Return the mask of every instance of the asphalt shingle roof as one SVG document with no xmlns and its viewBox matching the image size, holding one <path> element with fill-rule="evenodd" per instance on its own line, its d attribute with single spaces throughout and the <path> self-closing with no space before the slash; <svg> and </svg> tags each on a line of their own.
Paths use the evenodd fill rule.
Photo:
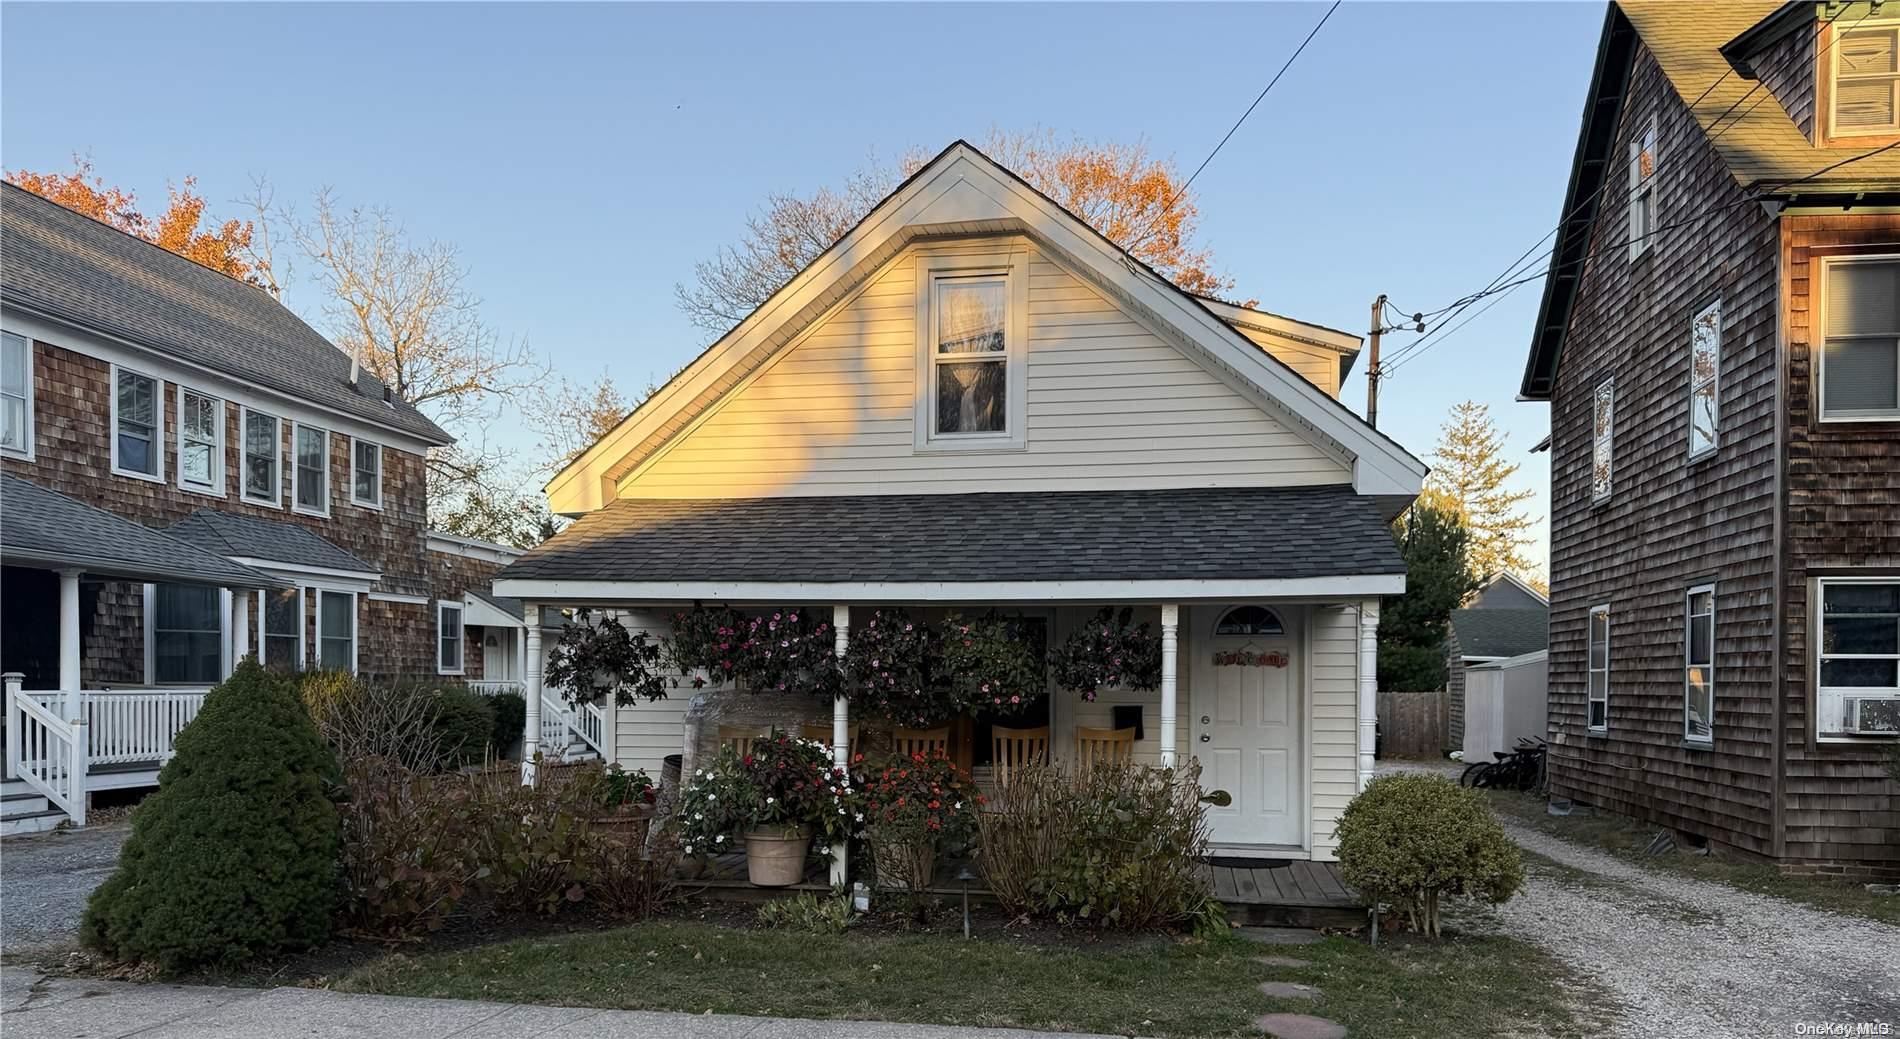
<svg viewBox="0 0 1900 1039">
<path fill-rule="evenodd" d="M 471 588 L 466 591 L 502 612 L 511 616 L 517 620 L 525 620 L 525 605 L 521 599 L 496 595 L 487 588 Z"/>
<path fill-rule="evenodd" d="M 1758 82 L 1736 75 L 1720 48 L 1784 6 L 1780 0 L 1726 0 L 1722 3 L 1685 3 L 1680 0 L 1621 0 L 1617 3 L 1686 105 L 1695 102 L 1692 112 L 1741 186 L 1752 187 L 1803 179 L 1802 191 L 1894 190 L 1900 180 L 1900 149 L 1869 157 L 1813 179 L 1805 179 L 1824 167 L 1885 142 L 1873 141 L 1864 148 L 1816 148 L 1777 101 Z M 1818 27 L 1805 25 L 1796 31 L 1814 34 Z M 1854 17 L 1841 24 L 1851 28 Z"/>
<path fill-rule="evenodd" d="M 303 566 L 370 573 L 378 573 L 378 566 L 364 561 L 298 523 L 233 514 L 207 508 L 201 508 L 168 529 L 166 533 L 223 556 L 249 558 Z"/>
<path fill-rule="evenodd" d="M 635 581 L 747 580 L 813 583 L 1297 578 L 1404 573 L 1404 563 L 1375 504 L 1346 486 L 1317 487 L 846 496 L 689 500 L 619 499 L 581 519 L 500 572 L 496 579 Z"/>
<path fill-rule="evenodd" d="M 1455 610 L 1450 614 L 1450 621 L 1456 635 L 1460 654 L 1469 657 L 1512 657 L 1547 649 L 1548 643 L 1548 608 L 1472 608 Z"/>
<path fill-rule="evenodd" d="M 50 567 L 72 566 L 98 576 L 235 586 L 251 588 L 276 586 L 277 580 L 178 537 L 152 529 L 9 474 L 0 474 L 0 558 L 14 564 Z"/>
<path fill-rule="evenodd" d="M 448 444 L 453 438 L 404 400 L 385 403 L 383 383 L 362 371 L 357 388 L 349 385 L 350 358 L 263 290 L 229 277 L 6 183 L 0 190 L 0 291 L 8 302 L 111 335 L 328 408 L 435 443 Z"/>
</svg>

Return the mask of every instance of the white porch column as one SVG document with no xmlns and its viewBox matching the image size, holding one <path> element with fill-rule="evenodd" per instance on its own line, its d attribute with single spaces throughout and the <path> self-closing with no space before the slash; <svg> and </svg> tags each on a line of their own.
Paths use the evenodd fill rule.
<svg viewBox="0 0 1900 1039">
<path fill-rule="evenodd" d="M 1363 791 L 1372 778 L 1375 767 L 1375 746 L 1377 719 L 1377 675 L 1379 608 L 1379 599 L 1366 599 L 1359 606 L 1358 757 L 1358 790 Z"/>
<path fill-rule="evenodd" d="M 524 605 L 525 632 L 524 637 L 524 665 L 523 674 L 526 708 L 522 758 L 522 779 L 524 785 L 533 785 L 536 778 L 535 758 L 540 748 L 542 676 L 540 608 L 538 604 L 528 603 Z"/>
<path fill-rule="evenodd" d="M 1177 682 L 1179 605 L 1164 603 L 1161 607 L 1161 694 L 1159 736 L 1161 744 L 1160 759 L 1163 768 L 1170 768 L 1176 765 L 1177 717 Z"/>
<path fill-rule="evenodd" d="M 251 589 L 232 589 L 232 668 L 250 654 L 250 621 L 253 610 L 253 595 Z"/>
<path fill-rule="evenodd" d="M 80 606 L 80 570 L 63 570 L 58 573 L 59 585 L 59 688 L 76 694 L 81 686 Z"/>
<path fill-rule="evenodd" d="M 218 588 L 218 595 L 220 642 L 220 678 L 229 678 L 239 657 L 235 651 L 235 637 L 234 620 L 235 598 L 234 591 L 229 588 Z"/>
<path fill-rule="evenodd" d="M 834 763 L 848 769 L 850 765 L 849 736 L 849 713 L 847 697 L 841 692 L 834 700 L 832 734 Z M 850 609 L 849 605 L 833 605 L 833 623 L 835 635 L 835 652 L 841 664 L 849 646 Z M 833 846 L 829 880 L 834 888 L 842 886 L 847 876 L 847 852 L 848 838 L 838 840 Z"/>
</svg>

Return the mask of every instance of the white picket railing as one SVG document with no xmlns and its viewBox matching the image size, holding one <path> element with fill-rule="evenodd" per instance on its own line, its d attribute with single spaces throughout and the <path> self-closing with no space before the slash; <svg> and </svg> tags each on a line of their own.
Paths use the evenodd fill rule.
<svg viewBox="0 0 1900 1039">
<path fill-rule="evenodd" d="M 596 704 L 584 703 L 577 710 L 556 693 L 544 690 L 542 700 L 540 745 L 542 753 L 552 755 L 565 752 L 576 736 L 597 753 L 603 753 L 606 712 Z"/>
<path fill-rule="evenodd" d="M 483 696 L 491 696 L 503 693 L 511 693 L 520 694 L 525 691 L 525 683 L 519 680 L 475 680 L 466 683 L 470 691 Z"/>
<path fill-rule="evenodd" d="M 197 716 L 209 691 L 205 688 L 174 689 L 86 690 L 80 693 L 81 709 L 90 729 L 89 760 L 94 765 L 151 762 L 163 765 L 173 755 L 173 739 Z M 26 695 L 50 707 L 69 694 L 57 691 L 29 691 Z"/>
<path fill-rule="evenodd" d="M 577 718 L 579 732 L 583 740 L 587 743 L 598 753 L 603 753 L 606 713 L 599 705 L 590 702 L 582 704 Z"/>
<path fill-rule="evenodd" d="M 88 728 L 82 712 L 70 720 L 60 715 L 75 705 L 68 699 L 51 706 L 22 691 L 20 674 L 7 674 L 4 680 L 6 718 L 6 752 L 9 771 L 66 813 L 78 827 L 85 823 Z"/>
</svg>

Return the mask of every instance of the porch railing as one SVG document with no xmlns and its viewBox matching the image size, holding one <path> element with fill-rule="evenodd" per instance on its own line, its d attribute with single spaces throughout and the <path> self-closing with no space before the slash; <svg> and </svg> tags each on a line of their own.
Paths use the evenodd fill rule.
<svg viewBox="0 0 1900 1039">
<path fill-rule="evenodd" d="M 172 757 L 175 737 L 200 713 L 209 688 L 182 688 L 178 689 L 89 690 L 79 692 L 81 714 L 89 725 L 88 759 L 91 765 L 146 763 L 161 765 Z M 28 691 L 25 695 L 51 708 L 68 693 L 58 691 Z"/>
<path fill-rule="evenodd" d="M 6 745 L 8 771 L 66 813 L 76 825 L 84 826 L 86 811 L 86 776 L 88 769 L 88 724 L 70 696 L 55 704 L 47 704 L 21 690 L 21 676 L 9 675 L 5 677 Z"/>
<path fill-rule="evenodd" d="M 478 680 L 466 682 L 467 686 L 470 691 L 483 696 L 491 696 L 507 693 L 522 694 L 525 689 L 525 683 L 519 680 Z"/>
<path fill-rule="evenodd" d="M 540 745 L 545 753 L 551 753 L 557 750 L 564 756 L 576 737 L 598 754 L 604 754 L 605 711 L 597 705 L 585 702 L 577 708 L 569 704 L 557 694 L 544 689 L 542 698 Z"/>
</svg>

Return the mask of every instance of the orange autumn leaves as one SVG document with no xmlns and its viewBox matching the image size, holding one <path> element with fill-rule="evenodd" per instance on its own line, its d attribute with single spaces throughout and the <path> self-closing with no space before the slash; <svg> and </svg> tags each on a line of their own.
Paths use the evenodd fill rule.
<svg viewBox="0 0 1900 1039">
<path fill-rule="evenodd" d="M 251 221 L 228 220 L 206 228 L 206 199 L 195 192 L 195 177 L 185 176 L 181 186 L 169 186 L 168 207 L 154 220 L 140 211 L 134 193 L 106 184 L 93 174 L 91 162 L 76 155 L 71 173 L 43 173 L 25 170 L 6 171 L 4 179 L 63 206 L 229 276 L 261 286 L 267 284 L 268 264 L 251 252 L 254 229 Z"/>
</svg>

